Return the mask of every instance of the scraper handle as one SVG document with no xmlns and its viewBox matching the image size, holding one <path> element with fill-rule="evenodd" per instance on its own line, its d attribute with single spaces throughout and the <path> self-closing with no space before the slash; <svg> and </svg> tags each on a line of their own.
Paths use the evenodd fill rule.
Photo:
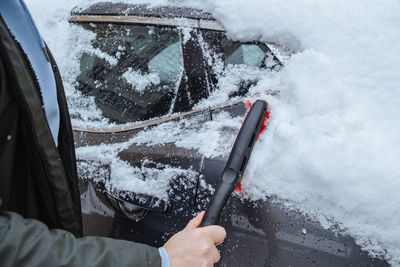
<svg viewBox="0 0 400 267">
<path fill-rule="evenodd" d="M 240 181 L 247 164 L 249 158 L 258 134 L 267 111 L 267 102 L 258 99 L 252 106 L 239 132 L 224 170 L 222 174 L 220 182 L 217 186 L 213 197 L 208 208 L 207 209 L 200 226 L 205 226 L 217 224 L 221 213 L 229 197 Z"/>
</svg>

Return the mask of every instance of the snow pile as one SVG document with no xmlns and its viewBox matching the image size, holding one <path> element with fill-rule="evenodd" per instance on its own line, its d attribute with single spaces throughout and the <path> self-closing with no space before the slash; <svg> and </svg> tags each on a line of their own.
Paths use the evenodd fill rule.
<svg viewBox="0 0 400 267">
<path fill-rule="evenodd" d="M 373 1 L 369 0 L 329 0 L 325 1 L 311 0 L 300 1 L 254 0 L 245 1 L 235 0 L 206 0 L 201 3 L 193 1 L 187 3 L 207 9 L 221 21 L 231 37 L 242 40 L 259 39 L 263 41 L 275 42 L 288 46 L 295 52 L 284 69 L 277 75 L 260 77 L 259 83 L 250 90 L 251 95 L 265 94 L 265 90 L 280 90 L 280 98 L 267 96 L 271 109 L 271 119 L 268 129 L 254 149 L 252 159 L 249 163 L 244 189 L 250 198 L 263 198 L 267 196 L 276 195 L 329 225 L 336 221 L 365 248 L 372 253 L 384 255 L 394 265 L 400 265 L 400 198 L 397 191 L 400 187 L 400 166 L 396 163 L 400 157 L 400 111 L 400 66 L 400 2 L 396 0 Z M 39 27 L 60 65 L 70 103 L 77 93 L 73 89 L 73 80 L 79 70 L 73 50 L 68 44 L 73 43 L 75 34 L 81 30 L 67 24 L 67 17 L 73 6 L 87 4 L 91 1 L 58 1 L 30 0 L 28 4 Z M 42 10 L 47 10 L 48 16 L 43 16 Z"/>
</svg>

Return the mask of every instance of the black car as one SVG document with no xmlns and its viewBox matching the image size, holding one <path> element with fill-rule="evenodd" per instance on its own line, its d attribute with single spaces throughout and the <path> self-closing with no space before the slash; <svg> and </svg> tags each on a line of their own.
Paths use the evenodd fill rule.
<svg viewBox="0 0 400 267">
<path fill-rule="evenodd" d="M 91 120 L 107 123 L 103 126 L 74 127 L 80 178 L 84 231 L 85 235 L 102 235 L 160 246 L 172 235 L 183 228 L 196 213 L 207 208 L 229 157 L 229 153 L 243 120 L 255 99 L 247 94 L 258 81 L 256 72 L 275 73 L 285 66 L 278 46 L 257 41 L 239 42 L 231 40 L 221 26 L 209 13 L 191 8 L 163 6 L 153 8 L 141 5 L 100 3 L 85 9 L 74 8 L 69 21 L 83 28 L 88 35 L 92 34 L 90 49 L 83 49 L 80 55 L 80 72 L 74 84 L 82 99 L 87 99 L 102 116 Z M 227 238 L 220 248 L 222 258 L 217 266 L 388 266 L 387 262 L 371 257 L 358 246 L 351 237 L 324 228 L 318 223 L 296 211 L 287 209 L 276 199 L 253 201 L 243 198 L 238 189 L 227 202 L 219 222 L 227 231 Z M 212 101 L 229 72 L 235 80 L 224 93 L 223 101 Z M 218 150 L 202 149 L 202 144 L 217 144 Z M 84 120 L 81 115 L 72 107 L 73 120 Z M 249 75 L 238 75 L 234 68 L 245 69 Z M 88 36 L 76 36 L 77 40 Z"/>
</svg>

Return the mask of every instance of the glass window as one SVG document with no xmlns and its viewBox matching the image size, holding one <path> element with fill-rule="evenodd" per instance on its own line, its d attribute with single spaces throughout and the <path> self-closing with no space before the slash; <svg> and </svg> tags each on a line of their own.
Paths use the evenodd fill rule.
<svg viewBox="0 0 400 267">
<path fill-rule="evenodd" d="M 270 68 L 272 69 L 278 65 L 279 63 L 270 50 L 265 44 L 259 43 L 245 43 L 235 42 L 225 37 L 221 39 L 221 44 L 225 61 L 225 65 L 232 64 L 239 65 L 237 64 L 242 64 L 253 67 L 260 68 Z M 272 59 L 273 64 L 269 63 Z"/>
<path fill-rule="evenodd" d="M 272 71 L 276 71 L 280 69 L 281 65 L 279 61 L 274 55 L 266 44 L 259 42 L 243 43 L 229 39 L 224 32 L 210 31 L 202 31 L 202 36 L 205 42 L 204 51 L 207 62 L 208 75 L 212 90 L 222 90 L 224 91 L 216 94 L 229 96 L 229 98 L 246 95 L 249 91 L 249 88 L 257 84 L 260 78 Z"/>
<path fill-rule="evenodd" d="M 85 29 L 95 32 L 96 36 L 91 43 L 92 47 L 82 54 L 80 60 L 80 73 L 77 79 L 77 89 L 81 90 L 85 95 L 94 97 L 95 102 L 104 116 L 117 123 L 124 123 L 145 120 L 169 114 L 183 70 L 183 59 L 179 32 L 176 29 L 144 26 L 105 24 L 82 24 Z"/>
<path fill-rule="evenodd" d="M 225 64 L 245 64 L 254 67 L 260 67 L 263 59 L 265 56 L 265 54 L 257 45 L 253 44 L 242 44 L 241 46 L 236 49 L 233 53 L 233 54 L 227 56 L 225 60 Z"/>
</svg>

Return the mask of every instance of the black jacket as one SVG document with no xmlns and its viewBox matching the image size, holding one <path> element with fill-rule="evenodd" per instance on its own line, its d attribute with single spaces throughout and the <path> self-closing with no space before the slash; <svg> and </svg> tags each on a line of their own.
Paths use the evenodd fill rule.
<svg viewBox="0 0 400 267">
<path fill-rule="evenodd" d="M 73 137 L 64 93 L 59 73 L 56 66 L 49 53 L 56 79 L 58 102 L 60 109 L 60 119 L 59 144 L 58 148 L 55 146 L 44 111 L 38 84 L 25 55 L 6 27 L 5 23 L 1 19 L 0 24 L 0 54 L 1 58 L 0 69 L 0 143 L 1 147 L 0 156 L 1 175 L 0 186 L 1 209 L 17 212 L 27 218 L 39 219 L 51 228 L 61 228 L 69 231 L 78 236 L 82 236 L 82 231 L 79 192 L 78 193 Z"/>
</svg>

